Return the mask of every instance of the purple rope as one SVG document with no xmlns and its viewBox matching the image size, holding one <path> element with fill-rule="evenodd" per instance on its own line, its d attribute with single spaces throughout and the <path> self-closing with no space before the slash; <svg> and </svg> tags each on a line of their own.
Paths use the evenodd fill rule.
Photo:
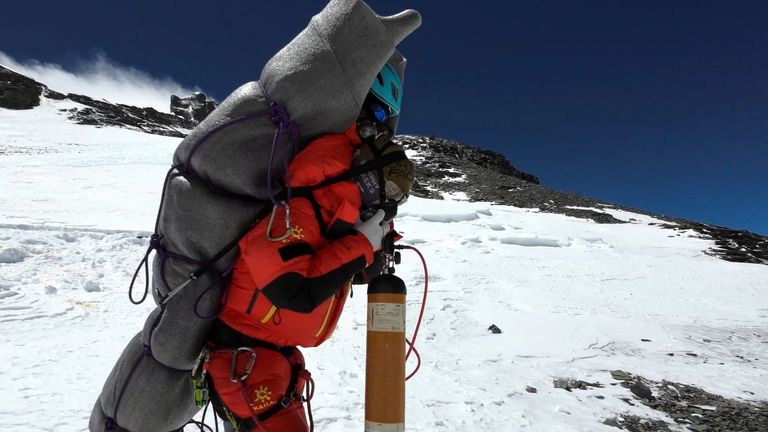
<svg viewBox="0 0 768 432">
<path fill-rule="evenodd" d="M 168 258 L 175 259 L 191 264 L 198 265 L 202 265 L 203 263 L 185 256 L 168 251 L 161 243 L 162 235 L 153 235 L 150 244 L 150 251 L 155 250 L 160 259 L 160 271 L 161 279 L 165 287 L 166 291 L 165 295 L 163 297 L 167 296 L 172 290 L 172 288 L 167 279 L 165 268 Z"/>
<path fill-rule="evenodd" d="M 149 293 L 149 277 L 148 262 L 149 256 L 152 251 L 151 245 L 147 250 L 145 254 L 133 275 L 129 288 L 128 293 L 129 299 L 133 304 L 138 305 L 145 301 Z M 142 296 L 139 300 L 135 300 L 133 296 L 133 292 L 136 280 L 140 271 L 144 266 L 145 274 L 145 282 L 144 291 Z"/>
<path fill-rule="evenodd" d="M 300 136 L 298 127 L 294 122 L 290 120 L 290 116 L 286 108 L 278 103 L 271 100 L 263 87 L 259 84 L 262 93 L 269 106 L 269 111 L 270 119 L 277 127 L 273 138 L 268 166 L 267 181 L 267 189 L 270 200 L 275 206 L 285 206 L 290 199 L 291 195 L 290 174 L 289 176 L 287 160 L 284 161 L 285 181 L 287 189 L 287 197 L 286 201 L 279 201 L 275 198 L 276 194 L 272 186 L 272 170 L 274 163 L 274 158 L 278 145 L 283 145 L 286 136 L 290 139 L 293 144 L 293 154 Z"/>
<path fill-rule="evenodd" d="M 160 204 L 155 225 L 155 232 L 150 240 L 150 245 L 145 255 L 134 274 L 129 289 L 129 299 L 135 304 L 141 304 L 146 298 L 149 291 L 149 278 L 148 274 L 149 256 L 153 249 L 161 257 L 161 279 L 166 288 L 170 293 L 171 288 L 166 278 L 165 265 L 168 258 L 175 259 L 197 265 L 203 265 L 204 263 L 176 253 L 170 252 L 161 245 L 162 235 L 158 233 L 162 210 L 167 190 L 173 172 L 176 168 L 181 172 L 189 171 L 194 172 L 191 166 L 191 159 L 198 149 L 212 136 L 226 127 L 248 120 L 268 115 L 270 119 L 277 127 L 273 138 L 267 174 L 267 188 L 270 200 L 275 205 L 286 205 L 287 201 L 279 202 L 275 199 L 276 195 L 272 187 L 272 171 L 277 146 L 283 144 L 286 137 L 290 139 L 293 145 L 293 154 L 296 154 L 296 146 L 299 139 L 299 130 L 297 125 L 292 121 L 286 108 L 278 103 L 271 100 L 260 82 L 256 81 L 268 106 L 268 109 L 234 118 L 227 121 L 210 130 L 197 140 L 190 150 L 184 162 L 178 165 L 172 166 L 169 170 L 164 181 Z M 143 265 L 145 272 L 145 290 L 140 300 L 135 301 L 132 294 L 135 281 Z M 287 200 L 290 200 L 291 194 L 290 177 L 288 173 L 288 162 L 284 159 L 284 166 L 287 189 Z"/>
</svg>

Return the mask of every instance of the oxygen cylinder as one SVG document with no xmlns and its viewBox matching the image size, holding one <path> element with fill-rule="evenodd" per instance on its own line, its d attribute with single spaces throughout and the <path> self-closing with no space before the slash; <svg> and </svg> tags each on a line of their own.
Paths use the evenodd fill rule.
<svg viewBox="0 0 768 432">
<path fill-rule="evenodd" d="M 395 432 L 404 431 L 405 401 L 405 340 L 406 286 L 403 280 L 392 274 L 381 274 L 373 279 L 368 287 L 367 347 L 366 360 L 365 423 L 365 432 Z"/>
</svg>

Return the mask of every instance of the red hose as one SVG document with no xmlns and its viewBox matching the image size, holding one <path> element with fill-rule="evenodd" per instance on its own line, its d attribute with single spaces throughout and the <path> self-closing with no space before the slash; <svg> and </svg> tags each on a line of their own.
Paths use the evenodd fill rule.
<svg viewBox="0 0 768 432">
<path fill-rule="evenodd" d="M 423 297 L 419 314 L 413 334 L 409 341 L 406 337 L 406 343 L 408 344 L 409 348 L 406 355 L 406 362 L 413 351 L 417 359 L 417 364 L 415 368 L 405 379 L 406 381 L 415 375 L 419 369 L 421 364 L 421 358 L 415 346 L 416 339 L 422 322 L 425 309 L 428 291 L 428 271 L 426 261 L 422 253 L 416 248 L 412 246 L 397 246 L 398 249 L 409 249 L 415 251 L 421 259 L 424 271 L 425 280 Z"/>
</svg>

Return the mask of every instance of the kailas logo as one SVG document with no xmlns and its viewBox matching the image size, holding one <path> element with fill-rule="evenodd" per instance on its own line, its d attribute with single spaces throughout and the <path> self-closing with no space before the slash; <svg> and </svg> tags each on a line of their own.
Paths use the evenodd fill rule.
<svg viewBox="0 0 768 432">
<path fill-rule="evenodd" d="M 261 386 L 253 391 L 253 401 L 248 405 L 256 412 L 261 412 L 271 407 L 277 403 L 271 397 L 272 392 L 265 386 Z"/>
<path fill-rule="evenodd" d="M 281 241 L 285 244 L 295 241 L 304 239 L 303 228 L 297 226 L 293 226 L 289 231 L 289 237 Z"/>
<path fill-rule="evenodd" d="M 254 393 L 254 397 L 257 402 L 263 402 L 269 400 L 270 400 L 271 392 L 266 386 L 260 386 Z"/>
</svg>

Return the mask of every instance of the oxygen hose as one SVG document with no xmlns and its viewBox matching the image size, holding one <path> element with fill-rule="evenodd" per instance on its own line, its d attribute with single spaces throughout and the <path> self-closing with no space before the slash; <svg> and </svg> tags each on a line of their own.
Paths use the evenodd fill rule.
<svg viewBox="0 0 768 432">
<path fill-rule="evenodd" d="M 416 340 L 422 322 L 425 309 L 428 291 L 428 271 L 426 261 L 422 253 L 416 248 L 412 246 L 400 245 L 396 245 L 395 249 L 410 249 L 417 253 L 422 262 L 424 273 L 424 291 L 419 314 L 416 325 L 414 329 L 412 337 L 410 339 L 406 338 L 406 342 L 409 348 L 406 355 L 406 362 L 412 353 L 415 354 L 417 362 L 415 369 L 404 379 L 407 381 L 417 373 L 421 364 L 421 358 L 415 345 Z"/>
</svg>

